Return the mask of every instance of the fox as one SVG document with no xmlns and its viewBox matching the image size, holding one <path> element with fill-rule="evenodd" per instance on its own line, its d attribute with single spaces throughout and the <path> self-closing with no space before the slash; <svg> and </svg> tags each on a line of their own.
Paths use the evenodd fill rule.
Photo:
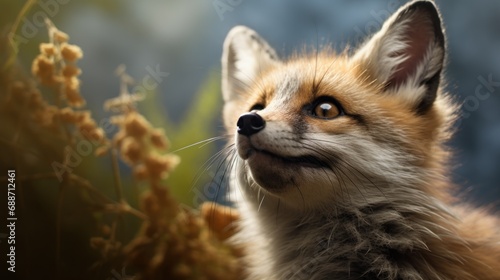
<svg viewBox="0 0 500 280">
<path fill-rule="evenodd" d="M 413 279 L 417 280 L 444 279 L 500 279 L 500 221 L 488 207 L 478 207 L 462 202 L 450 177 L 452 151 L 446 144 L 453 134 L 453 123 L 459 117 L 457 104 L 445 89 L 446 38 L 440 12 L 432 1 L 414 1 L 404 5 L 385 21 L 380 30 L 357 47 L 339 53 L 327 46 L 312 52 L 302 51 L 283 59 L 256 31 L 244 26 L 236 26 L 230 30 L 223 44 L 222 69 L 223 122 L 228 135 L 230 197 L 239 213 L 238 230 L 229 241 L 243 247 L 246 279 L 343 279 Z"/>
</svg>

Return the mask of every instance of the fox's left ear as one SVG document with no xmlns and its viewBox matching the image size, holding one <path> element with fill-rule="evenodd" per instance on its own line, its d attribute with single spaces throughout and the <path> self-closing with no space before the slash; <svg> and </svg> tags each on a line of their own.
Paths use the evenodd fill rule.
<svg viewBox="0 0 500 280">
<path fill-rule="evenodd" d="M 386 21 L 379 32 L 377 33 L 356 52 L 353 58 L 355 63 L 366 69 L 371 76 L 385 85 L 385 92 L 397 95 L 414 108 L 417 113 L 423 114 L 431 107 L 436 97 L 440 81 L 440 77 L 445 55 L 445 39 L 438 10 L 431 1 L 415 1 L 404 6 Z"/>
</svg>

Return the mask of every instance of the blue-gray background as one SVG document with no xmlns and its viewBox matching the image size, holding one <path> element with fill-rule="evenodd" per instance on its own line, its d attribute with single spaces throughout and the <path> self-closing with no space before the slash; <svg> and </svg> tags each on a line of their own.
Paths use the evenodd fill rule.
<svg viewBox="0 0 500 280">
<path fill-rule="evenodd" d="M 71 35 L 71 41 L 84 49 L 85 57 L 79 64 L 83 70 L 82 83 L 90 107 L 100 108 L 104 100 L 116 95 L 119 86 L 113 74 L 118 64 L 124 63 L 132 77 L 143 77 L 148 75 L 146 68 L 159 66 L 160 70 L 169 73 L 169 77 L 159 84 L 158 91 L 171 119 L 178 121 L 187 114 L 197 114 L 187 110 L 195 94 L 211 72 L 220 72 L 221 45 L 229 29 L 237 24 L 244 24 L 256 30 L 274 46 L 281 55 L 286 55 L 306 44 L 315 46 L 318 39 L 320 43 L 330 42 L 340 50 L 348 43 L 355 44 L 378 29 L 384 19 L 407 1 L 398 0 L 384 1 L 272 0 L 147 0 L 99 1 L 59 0 L 58 11 L 49 16 L 60 28 Z M 498 207 L 500 199 L 500 85 L 483 86 L 484 80 L 500 81 L 500 1 L 440 1 L 436 1 L 441 10 L 448 39 L 449 60 L 446 75 L 450 90 L 459 102 L 465 102 L 461 109 L 464 115 L 458 126 L 458 132 L 451 145 L 456 152 L 454 163 L 454 181 L 463 188 L 462 194 L 470 201 L 483 204 L 494 203 Z M 214 136 L 222 131 L 214 124 Z M 37 5 L 32 9 L 44 11 L 43 6 Z M 477 95 L 476 88 L 480 86 L 481 90 Z M 39 2 L 48 3 L 57 0 Z M 191 139 L 195 142 L 203 139 Z M 26 57 L 26 62 L 33 58 Z"/>
</svg>

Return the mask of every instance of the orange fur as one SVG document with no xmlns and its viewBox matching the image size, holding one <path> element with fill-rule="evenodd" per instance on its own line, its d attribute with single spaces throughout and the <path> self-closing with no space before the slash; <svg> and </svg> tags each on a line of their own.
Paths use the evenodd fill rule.
<svg viewBox="0 0 500 280">
<path fill-rule="evenodd" d="M 250 279 L 287 279 L 296 277 L 311 260 L 316 260 L 309 279 L 500 279 L 500 220 L 481 208 L 473 208 L 460 202 L 453 196 L 454 189 L 449 177 L 449 150 L 445 145 L 451 136 L 456 107 L 443 89 L 441 74 L 445 53 L 444 36 L 436 8 L 429 1 L 417 1 L 407 5 L 389 19 L 380 31 L 354 54 L 336 54 L 330 50 L 294 56 L 287 60 L 279 61 L 270 47 L 251 30 L 239 27 L 228 36 L 223 57 L 224 113 L 225 126 L 229 132 L 239 131 L 233 139 L 239 157 L 235 161 L 234 179 L 242 194 L 240 204 L 243 230 L 234 238 L 235 242 L 251 240 L 261 244 L 254 257 L 249 255 Z M 324 118 L 315 115 L 316 106 L 323 103 L 342 112 L 338 117 Z M 312 250 L 318 242 L 310 239 L 327 240 L 328 246 L 319 253 Z M 248 113 L 257 105 L 261 109 Z M 238 46 L 244 55 L 238 56 Z"/>
</svg>

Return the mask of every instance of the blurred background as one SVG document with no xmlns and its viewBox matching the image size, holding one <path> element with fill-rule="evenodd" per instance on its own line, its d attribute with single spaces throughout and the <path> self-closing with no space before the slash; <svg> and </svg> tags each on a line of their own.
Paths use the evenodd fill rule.
<svg viewBox="0 0 500 280">
<path fill-rule="evenodd" d="M 284 57 L 305 45 L 313 46 L 331 43 L 340 51 L 348 45 L 355 45 L 380 28 L 385 19 L 407 1 L 399 0 L 377 1 L 277 0 L 141 0 L 39 0 L 23 18 L 14 39 L 20 51 L 18 57 L 26 72 L 30 71 L 31 61 L 37 56 L 39 42 L 47 42 L 47 34 L 42 17 L 50 18 L 57 27 L 70 35 L 70 42 L 81 47 L 85 55 L 78 64 L 83 71 L 81 91 L 96 120 L 108 119 L 111 115 L 102 108 L 104 101 L 119 94 L 119 81 L 114 72 L 118 65 L 125 64 L 130 75 L 136 79 L 136 86 L 147 91 L 146 100 L 139 104 L 139 110 L 156 126 L 164 128 L 171 141 L 171 151 L 175 151 L 193 143 L 223 134 L 220 116 L 222 101 L 220 95 L 220 59 L 223 41 L 228 31 L 235 25 L 247 25 L 261 34 Z M 463 197 L 472 203 L 500 208 L 500 1 L 435 0 L 442 13 L 448 41 L 448 63 L 446 77 L 448 89 L 459 103 L 462 117 L 457 124 L 457 134 L 450 144 L 455 153 L 453 175 Z M 176 151 L 183 161 L 168 180 L 177 198 L 187 205 L 196 206 L 203 200 L 221 200 L 222 193 L 217 191 L 222 179 L 217 172 L 217 164 L 208 170 L 202 165 L 225 144 L 221 141 Z M 3 0 L 0 4 L 0 25 L 4 31 L 12 24 L 25 2 L 17 0 Z M 92 178 L 99 178 L 111 172 L 111 164 L 96 164 L 84 158 L 83 170 Z M 124 192 L 132 197 L 137 190 L 128 187 Z M 124 177 L 128 175 L 126 166 L 121 166 Z M 105 132 L 111 135 L 115 132 L 111 129 Z"/>
<path fill-rule="evenodd" d="M 209 121 L 211 128 L 208 135 L 194 132 L 177 143 L 176 131 L 166 131 L 172 140 L 173 150 L 223 133 L 219 120 L 220 113 L 216 108 L 214 116 L 195 118 L 199 112 L 193 107 L 197 94 L 210 82 L 219 84 L 221 45 L 231 27 L 241 24 L 249 26 L 261 34 L 283 57 L 305 45 L 312 46 L 330 43 L 341 51 L 347 44 L 355 45 L 380 28 L 384 20 L 406 1 L 399 0 L 381 1 L 332 1 L 320 0 L 308 1 L 290 0 L 286 1 L 244 0 L 147 0 L 143 1 L 125 0 L 84 1 L 80 0 L 41 0 L 31 10 L 23 21 L 17 33 L 24 39 L 19 39 L 20 58 L 28 67 L 38 51 L 38 43 L 48 39 L 44 26 L 39 24 L 41 14 L 45 14 L 62 30 L 70 34 L 72 43 L 79 45 L 84 52 L 84 59 L 78 64 L 82 69 L 82 92 L 97 119 L 108 117 L 102 107 L 104 101 L 119 94 L 119 83 L 113 73 L 119 64 L 125 64 L 129 74 L 140 82 L 145 77 L 157 74 L 157 84 L 151 90 L 159 103 L 153 103 L 158 111 L 165 112 L 174 128 L 190 117 L 200 124 Z M 496 203 L 500 197 L 500 66 L 500 1 L 436 1 L 442 13 L 448 41 L 448 66 L 446 74 L 449 90 L 462 105 L 463 117 L 458 124 L 458 132 L 451 145 L 456 152 L 454 179 L 466 191 L 468 199 L 478 203 Z M 24 1 L 7 0 L 2 2 L 1 21 L 4 25 L 13 22 Z M 219 110 L 221 100 L 217 95 L 217 101 Z M 206 124 L 198 126 L 206 128 Z"/>
</svg>

